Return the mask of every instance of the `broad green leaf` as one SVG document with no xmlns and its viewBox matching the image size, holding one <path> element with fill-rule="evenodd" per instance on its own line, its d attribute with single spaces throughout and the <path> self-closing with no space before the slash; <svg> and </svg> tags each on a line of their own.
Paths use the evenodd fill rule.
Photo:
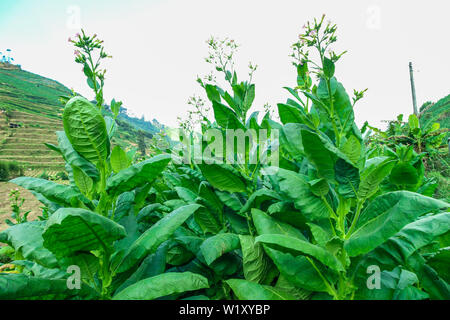
<svg viewBox="0 0 450 320">
<path fill-rule="evenodd" d="M 167 166 L 171 159 L 170 155 L 158 155 L 150 159 L 131 166 L 121 171 L 107 180 L 107 191 L 111 193 L 117 194 L 134 189 L 134 188 L 142 186 L 147 183 L 152 182 Z"/>
<path fill-rule="evenodd" d="M 292 171 L 282 169 L 278 169 L 276 174 L 279 179 L 280 190 L 293 200 L 296 208 L 298 208 L 304 216 L 310 220 L 327 219 L 330 213 L 325 203 L 318 197 L 313 194 L 307 181 L 305 176 Z"/>
<path fill-rule="evenodd" d="M 114 241 L 122 238 L 126 236 L 125 230 L 122 226 L 107 218 L 88 210 L 75 208 L 60 208 L 48 219 L 42 236 L 44 240 L 44 246 L 56 255 L 61 257 L 74 254 L 81 251 L 104 250 L 108 250 Z"/>
<path fill-rule="evenodd" d="M 419 181 L 419 175 L 416 169 L 412 165 L 408 163 L 400 162 L 393 167 L 389 177 L 390 181 L 395 184 L 398 185 L 404 186 L 405 185 L 416 185 Z"/>
<path fill-rule="evenodd" d="M 240 235 L 239 237 L 242 251 L 243 261 L 243 266 L 244 276 L 246 280 L 253 282 L 259 283 L 263 283 L 270 269 L 271 264 L 269 259 L 265 254 L 261 244 L 254 243 L 254 237 L 245 235 Z"/>
<path fill-rule="evenodd" d="M 197 197 L 197 195 L 193 192 L 186 188 L 182 187 L 175 187 L 175 191 L 177 192 L 179 198 L 183 200 L 188 203 L 194 203 Z"/>
<path fill-rule="evenodd" d="M 252 85 L 248 86 L 246 91 L 242 106 L 243 106 L 243 110 L 244 116 L 247 112 L 251 107 L 255 98 L 255 86 L 254 84 L 250 84 Z"/>
<path fill-rule="evenodd" d="M 385 243 L 375 250 L 381 254 L 389 253 L 396 258 L 396 262 L 400 264 L 405 264 L 408 258 L 415 252 L 421 248 L 431 243 L 434 239 L 443 234 L 447 233 L 450 229 L 450 213 L 447 212 L 439 214 L 427 216 L 411 223 L 402 228 L 396 235 L 388 239 Z"/>
<path fill-rule="evenodd" d="M 113 300 L 151 300 L 167 296 L 172 294 L 209 288 L 208 281 L 206 278 L 200 275 L 189 272 L 178 273 L 174 272 L 168 272 L 170 273 L 165 273 L 149 278 L 140 281 L 128 287 L 121 291 L 113 297 Z"/>
<path fill-rule="evenodd" d="M 35 277 L 30 277 L 23 274 L 0 274 L 0 300 L 25 300 L 29 299 L 38 300 L 54 300 L 74 298 L 79 298 L 94 299 L 99 298 L 95 291 L 91 288 L 83 284 L 80 290 L 76 289 L 69 289 L 67 283 L 67 279 L 50 279 Z"/>
<path fill-rule="evenodd" d="M 327 180 L 323 178 L 319 179 L 318 179 L 310 181 L 309 182 L 310 187 L 313 194 L 318 197 L 323 197 L 327 195 L 330 189 Z"/>
<path fill-rule="evenodd" d="M 272 190 L 266 189 L 260 189 L 251 194 L 247 201 L 240 211 L 241 214 L 248 211 L 252 208 L 260 208 L 262 204 L 266 201 L 277 200 L 281 200 L 281 198 L 278 194 L 278 193 Z"/>
<path fill-rule="evenodd" d="M 215 101 L 213 101 L 213 106 L 214 114 L 217 124 L 221 127 L 225 129 L 241 129 L 245 130 L 245 126 L 241 123 L 234 111 L 219 102 Z"/>
<path fill-rule="evenodd" d="M 296 298 L 296 300 L 307 300 L 311 294 L 309 291 L 299 288 L 292 284 L 285 276 L 281 275 L 280 275 L 276 283 L 275 288 L 277 289 L 288 293 Z"/>
<path fill-rule="evenodd" d="M 128 270 L 132 267 L 147 255 L 155 252 L 159 245 L 170 238 L 177 228 L 181 226 L 194 212 L 200 208 L 200 205 L 194 204 L 180 207 L 160 220 L 145 232 L 133 243 L 125 254 L 122 260 L 116 268 L 118 274 Z"/>
<path fill-rule="evenodd" d="M 110 144 L 105 122 L 100 110 L 93 105 L 86 99 L 80 96 L 76 96 L 67 102 L 63 114 L 64 130 L 74 149 L 82 156 L 91 162 L 95 164 L 103 163 L 109 155 Z"/>
<path fill-rule="evenodd" d="M 212 102 L 215 101 L 220 103 L 221 101 L 220 94 L 218 90 L 217 91 L 217 87 L 209 84 L 208 83 L 205 87 L 205 90 L 207 94 L 208 99 Z"/>
<path fill-rule="evenodd" d="M 301 133 L 303 147 L 305 154 L 309 161 L 311 161 L 317 169 L 320 176 L 329 180 L 333 181 L 335 178 L 334 166 L 337 156 L 327 148 L 317 134 L 311 132 L 307 130 L 302 130 Z"/>
<path fill-rule="evenodd" d="M 166 265 L 166 256 L 167 246 L 161 245 L 156 252 L 146 257 L 141 264 L 137 270 L 124 282 L 121 285 L 116 291 L 117 293 L 141 280 L 155 276 L 161 274 L 165 271 Z"/>
<path fill-rule="evenodd" d="M 335 70 L 335 65 L 332 60 L 329 59 L 325 57 L 323 63 L 323 70 L 324 74 L 327 78 L 331 78 L 334 76 Z"/>
<path fill-rule="evenodd" d="M 296 300 L 296 298 L 283 290 L 280 290 L 274 287 L 258 284 L 258 283 L 240 279 L 231 279 L 225 281 L 231 288 L 239 300 Z"/>
<path fill-rule="evenodd" d="M 297 238 L 302 240 L 306 240 L 305 236 L 301 232 L 301 231 L 294 227 L 286 223 L 280 221 L 268 215 L 262 211 L 257 209 L 252 209 L 252 213 L 253 221 L 259 235 L 268 234 L 277 234 L 284 235 Z"/>
<path fill-rule="evenodd" d="M 256 238 L 256 242 L 260 242 L 265 244 L 274 245 L 278 247 L 286 248 L 286 249 L 308 255 L 313 257 L 325 265 L 336 271 L 344 271 L 344 268 L 339 260 L 332 254 L 326 249 L 303 240 L 298 239 L 293 237 L 276 234 L 264 234 Z"/>
<path fill-rule="evenodd" d="M 352 104 L 348 95 L 343 85 L 338 82 L 334 96 L 335 121 L 337 121 L 339 125 L 339 129 L 345 134 L 350 131 L 351 131 L 354 124 L 354 113 Z"/>
<path fill-rule="evenodd" d="M 381 182 L 388 176 L 395 164 L 395 160 L 390 160 L 388 159 L 380 163 L 375 163 L 369 166 L 362 172 L 361 176 L 361 180 L 358 191 L 358 197 L 361 199 L 365 199 L 369 198 L 376 193 L 378 189 Z"/>
<path fill-rule="evenodd" d="M 246 186 L 245 181 L 241 178 L 239 173 L 230 167 L 224 165 L 214 164 L 200 164 L 199 166 L 204 176 L 213 187 L 218 189 L 222 191 L 235 192 L 246 192 Z"/>
<path fill-rule="evenodd" d="M 369 252 L 383 243 L 402 229 L 403 227 L 412 222 L 422 215 L 428 213 L 441 209 L 445 209 L 449 207 L 448 203 L 407 191 L 399 191 L 385 194 L 376 198 L 365 208 L 357 225 L 358 229 L 352 233 L 345 243 L 345 249 L 350 256 L 355 256 Z"/>
<path fill-rule="evenodd" d="M 317 271 L 308 260 L 305 256 L 293 256 L 292 254 L 269 248 L 270 247 L 265 246 L 265 250 L 280 272 L 282 276 L 283 276 L 297 287 L 313 291 L 327 292 L 327 288 Z M 325 273 L 325 268 L 320 265 L 316 265 L 322 273 Z"/>
<path fill-rule="evenodd" d="M 48 249 L 43 246 L 43 242 L 42 233 L 44 229 L 45 222 L 32 221 L 32 222 L 23 223 L 12 226 L 0 233 L 0 242 L 6 243 L 13 247 L 15 251 L 21 254 L 25 259 L 36 262 L 46 267 L 52 268 L 56 266 L 57 262 L 56 258 Z"/>
<path fill-rule="evenodd" d="M 90 177 L 95 181 L 99 180 L 99 173 L 96 167 L 90 162 L 77 153 L 72 146 L 64 131 L 57 131 L 56 133 L 58 142 L 58 146 L 66 162 L 71 166 L 76 166 L 82 170 Z"/>
<path fill-rule="evenodd" d="M 239 236 L 235 234 L 229 233 L 222 233 L 208 238 L 204 241 L 200 247 L 201 252 L 205 260 L 208 265 L 212 264 L 213 262 L 226 253 L 230 252 L 239 248 L 240 244 Z"/>
<path fill-rule="evenodd" d="M 357 198 L 358 189 L 360 184 L 360 177 L 359 170 L 355 167 L 342 159 L 338 159 L 335 166 L 335 178 L 338 183 L 337 190 L 339 194 L 346 198 Z"/>
<path fill-rule="evenodd" d="M 352 163 L 356 165 L 361 155 L 361 144 L 359 140 L 353 135 L 351 135 L 344 144 L 341 149 L 342 152 L 347 155 L 347 156 L 351 161 Z"/>
<path fill-rule="evenodd" d="M 64 185 L 62 185 L 43 179 L 36 178 L 30 177 L 20 177 L 9 181 L 31 191 L 33 191 L 40 194 L 49 200 L 68 207 L 76 207 L 81 202 L 89 207 L 93 207 L 91 201 L 81 194 L 76 188 Z"/>
<path fill-rule="evenodd" d="M 408 119 L 408 123 L 411 130 L 413 130 L 419 128 L 419 121 L 416 115 L 415 114 L 411 114 Z"/>
<path fill-rule="evenodd" d="M 79 168 L 73 165 L 72 169 L 74 182 L 79 189 L 85 196 L 89 197 L 90 194 L 93 188 L 93 181 L 84 171 Z"/>
<path fill-rule="evenodd" d="M 206 199 L 204 202 L 201 202 L 197 201 L 197 203 L 204 205 L 204 208 L 201 208 L 194 213 L 194 218 L 197 223 L 206 234 L 208 232 L 213 233 L 217 233 L 223 228 L 222 223 L 219 219 L 218 215 L 211 210 L 207 208 L 208 203 L 206 203 Z"/>
<path fill-rule="evenodd" d="M 287 104 L 283 104 L 279 103 L 278 106 L 278 110 L 281 122 L 284 124 L 293 123 L 306 123 L 305 118 L 304 116 L 299 109 L 293 106 Z"/>
<path fill-rule="evenodd" d="M 125 152 L 119 145 L 115 146 L 111 154 L 110 160 L 111 164 L 111 166 L 114 172 L 117 173 L 127 168 L 128 168 L 130 162 L 129 161 L 127 156 Z"/>
</svg>

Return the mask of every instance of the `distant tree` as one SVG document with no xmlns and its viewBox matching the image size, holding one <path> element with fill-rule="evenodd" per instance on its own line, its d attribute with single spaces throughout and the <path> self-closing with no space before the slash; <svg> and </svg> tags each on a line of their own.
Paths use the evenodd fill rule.
<svg viewBox="0 0 450 320">
<path fill-rule="evenodd" d="M 144 157 L 146 154 L 146 147 L 147 147 L 145 143 L 145 132 L 139 130 L 137 136 L 138 134 L 137 138 L 138 146 L 140 152 Z"/>
</svg>

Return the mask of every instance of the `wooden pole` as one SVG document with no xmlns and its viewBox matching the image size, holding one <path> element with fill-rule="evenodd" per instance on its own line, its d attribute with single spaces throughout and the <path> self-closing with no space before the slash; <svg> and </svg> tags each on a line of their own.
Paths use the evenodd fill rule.
<svg viewBox="0 0 450 320">
<path fill-rule="evenodd" d="M 413 71 L 412 62 L 409 62 L 410 79 L 411 85 L 412 96 L 413 104 L 413 108 L 414 114 L 418 117 L 417 103 L 416 98 L 415 86 L 414 81 Z"/>
</svg>

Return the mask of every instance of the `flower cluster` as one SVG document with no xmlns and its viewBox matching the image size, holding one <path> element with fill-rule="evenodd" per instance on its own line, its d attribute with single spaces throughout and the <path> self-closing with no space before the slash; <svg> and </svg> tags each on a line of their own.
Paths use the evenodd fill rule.
<svg viewBox="0 0 450 320">
<path fill-rule="evenodd" d="M 299 34 L 298 41 L 291 46 L 293 51 L 290 56 L 294 59 L 293 63 L 295 66 L 302 65 L 305 63 L 312 63 L 315 67 L 313 73 L 318 73 L 318 65 L 310 59 L 310 48 L 316 48 L 318 51 L 322 62 L 325 56 L 328 55 L 330 60 L 335 64 L 345 52 L 338 55 L 332 50 L 330 46 L 337 41 L 336 30 L 337 32 L 337 26 L 330 21 L 325 22 L 325 16 L 324 14 L 320 20 L 314 19 L 314 22 L 309 22 L 303 26 L 303 32 Z"/>
<path fill-rule="evenodd" d="M 83 71 L 87 78 L 89 86 L 94 90 L 96 97 L 97 104 L 100 109 L 104 101 L 103 100 L 103 88 L 105 77 L 106 69 L 101 69 L 100 66 L 101 59 L 113 58 L 105 52 L 103 45 L 104 41 L 99 39 L 97 35 L 89 36 L 81 29 L 81 34 L 77 33 L 74 38 L 70 38 L 67 40 L 75 46 L 74 54 L 75 56 L 75 62 L 83 65 Z"/>
</svg>

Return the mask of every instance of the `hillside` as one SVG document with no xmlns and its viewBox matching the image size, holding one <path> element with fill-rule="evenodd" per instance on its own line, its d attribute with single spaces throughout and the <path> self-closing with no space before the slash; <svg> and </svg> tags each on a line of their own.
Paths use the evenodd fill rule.
<svg viewBox="0 0 450 320">
<path fill-rule="evenodd" d="M 36 176 L 45 171 L 51 175 L 64 170 L 64 163 L 61 157 L 47 148 L 44 143 L 56 143 L 55 131 L 62 130 L 62 117 L 63 106 L 60 102 L 58 97 L 72 94 L 70 90 L 59 82 L 22 70 L 18 67 L 10 64 L 0 64 L 0 161 L 14 161 L 23 166 L 26 175 Z M 159 132 L 161 127 L 155 126 L 150 122 L 128 116 L 124 107 L 118 119 L 118 128 L 112 142 L 126 148 L 137 147 L 137 137 L 141 134 L 140 130 L 145 132 L 147 145 L 153 133 Z"/>
<path fill-rule="evenodd" d="M 450 128 L 450 94 L 435 103 L 428 103 L 422 106 L 420 119 L 422 126 L 435 122 L 439 122 L 442 129 L 443 128 Z"/>
</svg>

